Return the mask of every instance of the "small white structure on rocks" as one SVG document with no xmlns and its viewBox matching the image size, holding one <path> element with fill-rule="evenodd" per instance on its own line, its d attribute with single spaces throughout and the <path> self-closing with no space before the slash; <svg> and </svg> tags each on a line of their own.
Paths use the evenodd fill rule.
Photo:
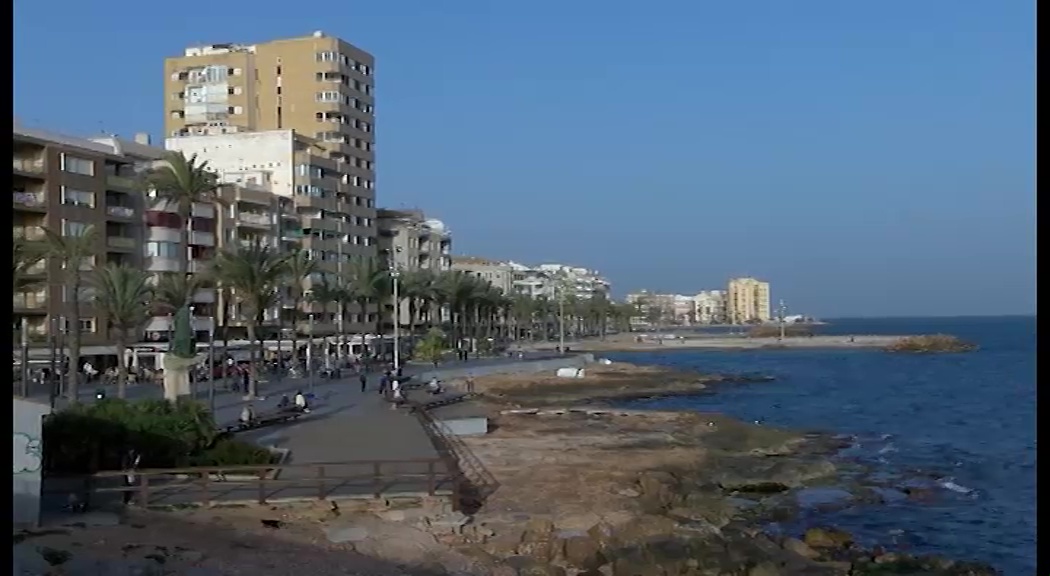
<svg viewBox="0 0 1050 576">
<path fill-rule="evenodd" d="M 556 377 L 565 378 L 581 379 L 585 377 L 585 370 L 582 368 L 565 367 L 557 369 L 556 373 Z"/>
</svg>

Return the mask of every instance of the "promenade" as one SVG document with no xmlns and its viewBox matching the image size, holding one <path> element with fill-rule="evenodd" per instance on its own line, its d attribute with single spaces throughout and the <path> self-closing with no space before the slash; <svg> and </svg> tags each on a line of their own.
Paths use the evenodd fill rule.
<svg viewBox="0 0 1050 576">
<path fill-rule="evenodd" d="M 217 390 L 215 418 L 219 427 L 236 423 L 244 404 L 251 403 L 257 412 L 274 408 L 283 393 L 292 396 L 298 389 L 313 396 L 310 414 L 294 422 L 238 433 L 240 439 L 290 451 L 285 465 L 318 465 L 286 469 L 278 476 L 282 480 L 303 479 L 301 485 L 274 488 L 267 496 L 268 500 L 315 498 L 319 495 L 318 468 L 325 464 L 324 474 L 332 478 L 359 476 L 361 480 L 345 483 L 335 480 L 327 482 L 326 494 L 329 498 L 369 497 L 375 493 L 377 484 L 370 478 L 374 470 L 374 464 L 332 465 L 346 462 L 407 461 L 382 464 L 382 476 L 412 475 L 411 479 L 381 483 L 383 494 L 425 494 L 432 489 L 439 493 L 450 493 L 453 474 L 419 420 L 406 409 L 393 409 L 378 391 L 381 374 L 368 374 L 367 391 L 362 393 L 357 375 L 333 380 L 315 380 L 311 392 L 308 379 L 291 379 L 259 383 L 260 398 L 246 402 L 239 392 Z M 548 353 L 528 353 L 522 358 L 493 358 L 444 363 L 436 369 L 430 365 L 406 365 L 403 372 L 424 381 L 434 374 L 448 385 L 450 380 L 468 375 L 480 376 L 500 372 L 534 371 L 552 366 L 582 362 L 578 357 L 562 357 Z M 213 501 L 252 501 L 258 498 L 258 487 L 253 484 L 230 485 L 224 489 L 221 483 L 214 483 Z M 199 500 L 200 494 L 194 486 L 162 491 L 150 503 L 173 505 Z M 128 400 L 162 397 L 158 386 L 129 388 Z M 46 512 L 58 512 L 66 502 L 57 492 L 44 499 Z M 94 386 L 81 394 L 83 402 L 94 402 Z M 198 392 L 198 399 L 207 403 L 206 381 Z M 112 502 L 119 498 L 114 496 L 96 500 L 96 505 Z M 421 390 L 411 390 L 408 397 L 420 397 L 426 393 Z M 429 477 L 431 473 L 440 481 L 432 487 Z"/>
</svg>

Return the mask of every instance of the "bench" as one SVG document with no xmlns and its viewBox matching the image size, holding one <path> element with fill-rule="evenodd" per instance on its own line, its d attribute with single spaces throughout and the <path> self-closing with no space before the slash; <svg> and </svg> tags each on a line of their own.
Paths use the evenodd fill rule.
<svg viewBox="0 0 1050 576">
<path fill-rule="evenodd" d="M 308 413 L 297 407 L 294 406 L 286 408 L 281 408 L 256 415 L 252 422 L 246 423 L 239 421 L 235 424 L 230 425 L 224 428 L 224 432 L 237 432 L 251 430 L 288 422 L 296 420 Z"/>
</svg>

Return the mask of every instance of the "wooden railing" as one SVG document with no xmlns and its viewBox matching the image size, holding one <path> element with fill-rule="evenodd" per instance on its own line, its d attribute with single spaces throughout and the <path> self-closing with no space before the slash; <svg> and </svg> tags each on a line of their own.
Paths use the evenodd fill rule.
<svg viewBox="0 0 1050 576">
<path fill-rule="evenodd" d="M 427 459 L 351 461 L 344 462 L 257 466 L 194 467 L 185 468 L 138 470 L 131 475 L 123 471 L 109 471 L 75 477 L 44 477 L 44 494 L 72 496 L 84 503 L 83 509 L 94 507 L 108 496 L 120 495 L 124 503 L 133 503 L 143 507 L 161 505 L 213 504 L 252 501 L 263 503 L 276 499 L 328 499 L 340 497 L 378 497 L 399 493 L 424 493 L 431 495 L 454 491 L 457 481 L 456 472 L 448 468 L 441 458 Z"/>
</svg>

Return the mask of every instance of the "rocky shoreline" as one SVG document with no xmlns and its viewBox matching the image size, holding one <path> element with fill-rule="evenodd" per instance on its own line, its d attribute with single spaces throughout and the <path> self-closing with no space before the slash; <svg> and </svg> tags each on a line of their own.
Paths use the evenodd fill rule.
<svg viewBox="0 0 1050 576">
<path fill-rule="evenodd" d="M 844 470 L 850 464 L 834 457 L 850 441 L 827 434 L 807 433 L 743 423 L 719 414 L 619 410 L 594 407 L 626 399 L 702 392 L 714 384 L 769 380 L 760 376 L 745 377 L 705 376 L 650 367 L 615 364 L 588 368 L 585 378 L 577 380 L 550 377 L 492 376 L 478 379 L 475 384 L 496 428 L 490 435 L 463 439 L 502 484 L 473 520 L 484 536 L 465 536 L 459 544 L 497 564 L 513 564 L 518 574 L 609 574 L 613 576 L 642 576 L 670 574 L 746 574 L 750 576 L 788 574 L 995 574 L 993 567 L 930 556 L 920 557 L 857 544 L 851 535 L 830 526 L 812 526 L 802 533 L 776 537 L 761 530 L 769 522 L 794 519 L 800 511 L 799 493 L 833 485 L 850 496 L 840 506 L 881 504 L 884 496 L 876 488 L 857 481 L 856 470 Z"/>
</svg>

